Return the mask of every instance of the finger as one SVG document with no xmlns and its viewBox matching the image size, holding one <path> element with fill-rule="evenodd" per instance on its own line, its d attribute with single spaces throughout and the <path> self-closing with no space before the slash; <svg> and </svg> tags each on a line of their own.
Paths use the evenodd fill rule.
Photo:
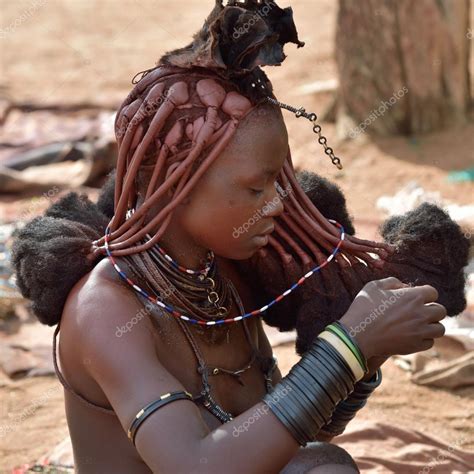
<svg viewBox="0 0 474 474">
<path fill-rule="evenodd" d="M 389 278 L 382 279 L 377 281 L 377 283 L 380 288 L 384 290 L 397 289 L 406 288 L 410 286 L 400 281 L 398 278 L 394 277 L 387 277 Z"/>
<path fill-rule="evenodd" d="M 434 345 L 434 339 L 424 339 L 420 344 L 417 352 L 420 352 L 425 351 L 431 349 Z"/>
<path fill-rule="evenodd" d="M 433 287 L 429 285 L 421 285 L 423 286 L 418 286 L 406 289 L 405 291 L 408 293 L 418 294 L 421 295 L 422 300 L 425 304 L 435 302 L 439 299 L 439 294 L 437 290 Z"/>
<path fill-rule="evenodd" d="M 447 316 L 447 312 L 446 308 L 442 305 L 438 303 L 429 303 L 425 304 L 424 313 L 426 314 L 428 322 L 434 323 L 438 322 L 442 320 Z"/>
<path fill-rule="evenodd" d="M 423 331 L 423 336 L 422 334 L 423 339 L 429 339 L 427 340 L 436 339 L 444 336 L 446 330 L 444 325 L 439 323 L 428 324 L 426 330 Z"/>
</svg>

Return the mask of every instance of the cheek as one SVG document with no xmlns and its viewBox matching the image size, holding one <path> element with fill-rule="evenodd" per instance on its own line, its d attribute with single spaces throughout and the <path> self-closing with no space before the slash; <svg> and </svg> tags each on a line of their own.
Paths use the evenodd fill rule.
<svg viewBox="0 0 474 474">
<path fill-rule="evenodd" d="M 222 198 L 213 200 L 209 199 L 199 201 L 192 204 L 186 211 L 182 221 L 186 231 L 192 235 L 194 239 L 202 245 L 211 248 L 220 255 L 234 248 L 238 251 L 239 248 L 247 246 L 246 237 L 251 233 L 238 231 L 246 225 L 255 212 L 252 206 L 244 206 L 239 202 L 231 198 L 226 199 Z"/>
</svg>

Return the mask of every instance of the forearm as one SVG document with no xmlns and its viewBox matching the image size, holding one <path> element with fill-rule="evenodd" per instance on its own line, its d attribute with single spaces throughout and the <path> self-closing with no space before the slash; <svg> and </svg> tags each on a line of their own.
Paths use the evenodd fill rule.
<svg viewBox="0 0 474 474">
<path fill-rule="evenodd" d="M 247 472 L 279 472 L 292 458 L 300 445 L 316 440 L 321 429 L 329 423 L 336 407 L 341 401 L 346 399 L 353 390 L 356 382 L 362 378 L 364 372 L 359 368 L 357 374 L 352 372 L 353 364 L 348 365 L 345 358 L 349 351 L 338 352 L 322 334 L 311 348 L 275 388 L 274 392 L 264 398 L 263 403 L 255 407 L 208 436 L 204 443 L 206 449 L 232 457 L 239 451 L 245 452 L 245 458 L 236 470 Z M 264 442 L 267 449 L 273 453 L 279 453 L 272 459 L 262 459 L 258 445 Z M 258 463 L 252 456 L 257 455 Z M 214 467 L 208 471 L 213 472 Z"/>
<path fill-rule="evenodd" d="M 289 432 L 273 414 L 267 405 L 262 402 L 254 406 L 234 419 L 208 434 L 197 446 L 198 450 L 194 458 L 199 461 L 194 472 L 205 473 L 241 473 L 258 474 L 264 472 L 279 472 L 295 455 L 300 447 L 298 443 Z M 263 455 L 261 447 L 265 447 L 271 455 Z"/>
</svg>

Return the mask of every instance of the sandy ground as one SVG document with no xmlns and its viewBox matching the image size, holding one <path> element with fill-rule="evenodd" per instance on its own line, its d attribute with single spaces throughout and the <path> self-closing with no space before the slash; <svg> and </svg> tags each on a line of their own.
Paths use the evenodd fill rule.
<svg viewBox="0 0 474 474">
<path fill-rule="evenodd" d="M 116 107 L 129 91 L 131 78 L 139 71 L 149 68 L 163 52 L 184 45 L 199 26 L 213 3 L 212 0 L 137 1 L 131 0 L 48 0 L 24 1 L 0 0 L 1 60 L 0 94 L 15 101 L 47 104 L 91 102 Z M 346 194 L 350 211 L 364 230 L 367 223 L 379 222 L 383 217 L 374 205 L 382 194 L 393 194 L 410 180 L 416 180 L 428 190 L 441 192 L 442 196 L 459 204 L 468 204 L 474 196 L 474 184 L 451 184 L 446 181 L 447 171 L 467 168 L 474 161 L 474 124 L 421 137 L 405 137 L 370 140 L 365 137 L 355 142 L 337 142 L 333 124 L 327 124 L 322 128 L 345 165 L 342 172 L 337 171 L 321 151 L 309 127 L 288 114 L 287 119 L 295 163 L 299 166 L 311 169 L 336 181 Z M 474 449 L 474 389 L 470 388 L 453 393 L 416 386 L 408 381 L 407 375 L 389 361 L 385 370 L 385 382 L 361 417 L 386 421 L 432 434 L 451 444 L 463 438 L 462 448 Z M 322 113 L 331 100 L 330 94 L 313 96 L 301 93 L 301 86 L 315 81 L 334 78 L 336 74 L 333 53 L 337 2 L 333 0 L 293 0 L 292 4 L 301 39 L 308 45 L 299 51 L 291 45 L 286 49 L 289 56 L 284 66 L 267 71 L 281 100 Z M 19 463 L 32 461 L 67 434 L 60 383 L 53 377 L 38 377 L 0 385 L 0 423 L 10 420 L 44 394 L 49 394 L 45 403 L 8 435 L 0 439 L 0 473 Z M 288 370 L 297 359 L 292 345 L 276 349 L 283 371 Z M 28 198 L 1 197 L 0 215 L 6 215 L 19 205 L 26 205 Z M 290 4 L 282 0 L 281 6 Z"/>
</svg>

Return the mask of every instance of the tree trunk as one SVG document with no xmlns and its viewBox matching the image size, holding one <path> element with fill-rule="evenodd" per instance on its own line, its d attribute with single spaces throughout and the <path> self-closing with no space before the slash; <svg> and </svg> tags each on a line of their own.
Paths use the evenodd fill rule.
<svg viewBox="0 0 474 474">
<path fill-rule="evenodd" d="M 353 137 L 366 130 L 382 135 L 403 134 L 417 134 L 431 131 L 466 121 L 470 98 L 469 65 L 469 0 L 340 0 L 336 44 L 336 53 L 340 82 L 338 121 L 345 124 L 345 134 Z"/>
</svg>

